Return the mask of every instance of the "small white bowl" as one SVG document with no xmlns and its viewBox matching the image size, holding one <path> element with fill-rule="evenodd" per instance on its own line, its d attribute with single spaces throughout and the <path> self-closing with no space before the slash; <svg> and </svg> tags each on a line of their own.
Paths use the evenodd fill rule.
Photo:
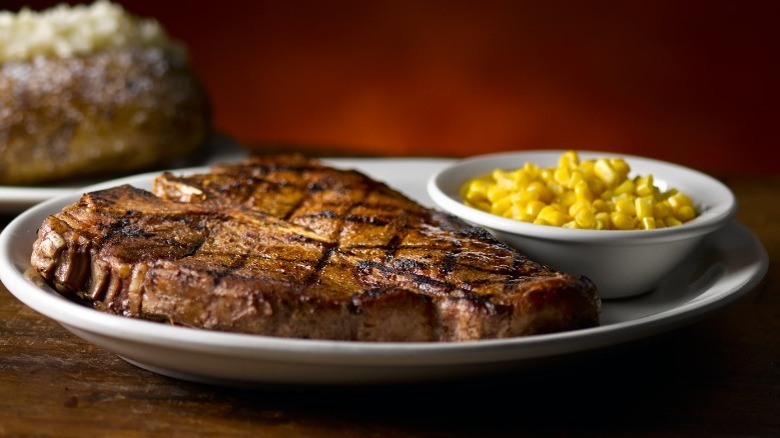
<svg viewBox="0 0 780 438">
<path fill-rule="evenodd" d="M 696 218 L 679 226 L 650 230 L 595 230 L 573 229 L 535 224 L 494 215 L 465 205 L 460 195 L 461 186 L 467 181 L 496 169 L 515 170 L 528 161 L 543 167 L 554 167 L 565 150 L 537 150 L 483 155 L 461 160 L 433 175 L 428 181 L 427 192 L 438 207 L 472 224 L 486 228 L 500 240 L 517 249 L 531 259 L 566 273 L 584 275 L 594 281 L 602 299 L 624 298 L 650 292 L 674 268 L 684 260 L 704 237 L 726 225 L 736 213 L 737 205 L 734 195 L 723 183 L 701 172 L 675 164 L 642 157 L 608 152 L 577 151 L 581 160 L 597 158 L 624 158 L 631 168 L 629 177 L 652 174 L 656 185 L 661 189 L 676 188 L 688 195 L 693 201 L 698 213 Z"/>
</svg>

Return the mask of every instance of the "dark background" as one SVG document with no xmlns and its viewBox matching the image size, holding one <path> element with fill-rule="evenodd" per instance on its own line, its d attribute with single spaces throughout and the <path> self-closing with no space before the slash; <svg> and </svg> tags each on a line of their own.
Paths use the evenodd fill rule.
<svg viewBox="0 0 780 438">
<path fill-rule="evenodd" d="M 562 148 L 630 153 L 674 161 L 708 172 L 780 173 L 776 141 L 780 71 L 778 9 L 772 1 L 576 1 L 532 2 L 505 0 L 482 1 L 344 0 L 167 2 L 155 0 L 119 1 L 129 12 L 158 19 L 172 36 L 188 44 L 193 65 L 212 96 L 216 128 L 244 142 L 307 145 L 351 153 L 462 156 L 515 149 Z M 37 9 L 58 3 L 52 1 L 2 2 L 11 11 L 25 4 Z"/>
</svg>

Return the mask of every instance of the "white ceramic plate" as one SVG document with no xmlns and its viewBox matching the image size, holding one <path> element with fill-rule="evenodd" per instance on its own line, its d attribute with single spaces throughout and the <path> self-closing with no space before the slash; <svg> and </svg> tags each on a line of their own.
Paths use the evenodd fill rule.
<svg viewBox="0 0 780 438">
<path fill-rule="evenodd" d="M 0 185 L 0 214 L 11 214 L 18 213 L 36 204 L 46 200 L 73 193 L 83 187 L 97 183 L 96 179 L 86 179 L 55 184 L 36 186 L 6 186 Z M 202 154 L 187 160 L 189 166 L 208 166 L 216 162 L 237 159 L 248 154 L 237 142 L 226 136 L 218 133 L 209 138 L 205 146 Z"/>
<path fill-rule="evenodd" d="M 469 377 L 509 370 L 519 371 L 542 362 L 567 360 L 568 355 L 620 344 L 668 331 L 710 315 L 750 291 L 765 274 L 768 262 L 766 253 L 754 236 L 742 226 L 735 222 L 704 240 L 696 256 L 681 266 L 655 291 L 637 298 L 604 302 L 601 327 L 569 332 L 520 338 L 454 343 L 376 343 L 291 339 L 216 332 L 178 327 L 105 314 L 71 302 L 26 274 L 36 230 L 45 217 L 77 199 L 77 193 L 40 204 L 20 215 L 0 235 L 0 279 L 15 296 L 31 308 L 55 320 L 80 337 L 143 368 L 176 378 L 222 384 L 352 384 L 416 382 Z M 387 159 L 333 159 L 328 162 L 339 167 L 353 167 L 394 186 L 426 205 L 432 205 L 424 186 L 430 175 L 449 164 L 451 160 Z M 149 188 L 155 173 L 104 183 L 101 187 L 123 183 Z"/>
</svg>

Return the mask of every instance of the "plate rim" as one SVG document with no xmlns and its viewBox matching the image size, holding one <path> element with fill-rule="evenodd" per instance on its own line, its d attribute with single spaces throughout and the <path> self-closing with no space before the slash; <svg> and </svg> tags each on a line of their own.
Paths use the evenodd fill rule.
<svg viewBox="0 0 780 438">
<path fill-rule="evenodd" d="M 73 325 L 85 330 L 105 329 L 118 330 L 114 335 L 136 343 L 169 347 L 173 344 L 188 351 L 260 360 L 272 358 L 312 364 L 346 364 L 360 367 L 476 364 L 498 361 L 520 361 L 577 352 L 610 346 L 657 334 L 697 320 L 744 296 L 762 280 L 768 268 L 768 258 L 765 250 L 756 237 L 743 225 L 733 221 L 718 233 L 737 232 L 753 247 L 755 260 L 734 287 L 702 300 L 687 301 L 668 310 L 629 321 L 574 331 L 524 337 L 448 343 L 435 342 L 413 343 L 380 343 L 283 338 L 220 332 L 162 325 L 157 323 L 108 314 L 83 306 L 30 283 L 14 263 L 14 244 L 19 245 L 21 227 L 28 226 L 31 218 L 56 211 L 58 207 L 78 198 L 81 194 L 71 193 L 44 202 L 29 209 L 15 218 L 0 234 L 0 279 L 12 295 L 31 308 L 65 326 Z M 37 294 L 43 294 L 48 306 L 63 305 L 76 319 L 76 324 L 33 301 Z M 148 178 L 161 172 L 149 172 L 85 187 L 85 191 L 113 185 L 125 181 Z M 172 172 L 199 171 L 203 166 L 172 170 Z M 91 320 L 97 320 L 99 327 L 95 327 Z M 327 159 L 337 163 L 339 159 Z M 561 351 L 561 345 L 569 347 Z"/>
</svg>

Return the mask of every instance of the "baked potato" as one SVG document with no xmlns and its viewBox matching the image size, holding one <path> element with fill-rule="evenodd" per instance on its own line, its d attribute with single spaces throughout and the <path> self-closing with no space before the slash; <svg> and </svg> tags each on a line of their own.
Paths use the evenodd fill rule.
<svg viewBox="0 0 780 438">
<path fill-rule="evenodd" d="M 148 44 L 131 44 L 105 47 L 85 53 L 65 56 L 37 55 L 28 59 L 12 60 L 0 63 L 0 185 L 27 185 L 69 179 L 134 171 L 167 164 L 192 154 L 204 143 L 210 133 L 210 106 L 206 91 L 189 67 L 186 53 L 172 45 Z"/>
</svg>

